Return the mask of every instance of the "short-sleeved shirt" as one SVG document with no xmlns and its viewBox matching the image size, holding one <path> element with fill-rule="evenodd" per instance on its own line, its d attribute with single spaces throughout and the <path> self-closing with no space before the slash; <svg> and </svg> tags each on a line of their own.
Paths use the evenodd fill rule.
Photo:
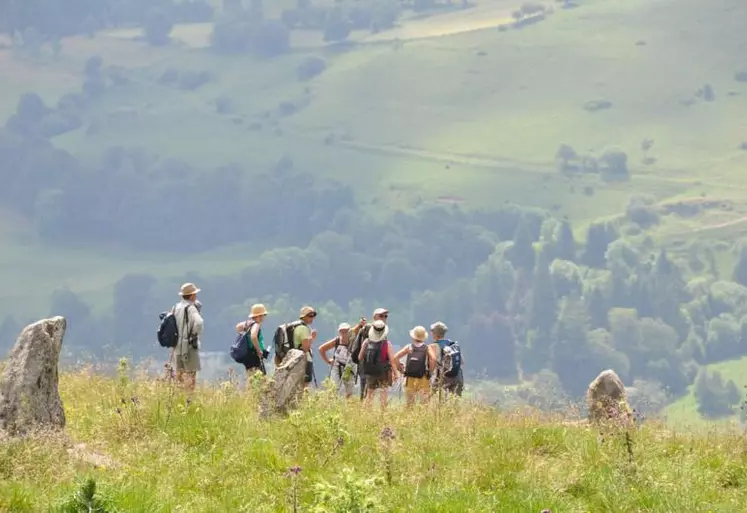
<svg viewBox="0 0 747 513">
<path fill-rule="evenodd" d="M 302 343 L 303 341 L 311 338 L 311 329 L 307 325 L 302 323 L 294 329 L 293 336 L 293 347 L 297 349 L 302 350 Z M 311 362 L 311 352 L 307 352 L 307 360 Z"/>
</svg>

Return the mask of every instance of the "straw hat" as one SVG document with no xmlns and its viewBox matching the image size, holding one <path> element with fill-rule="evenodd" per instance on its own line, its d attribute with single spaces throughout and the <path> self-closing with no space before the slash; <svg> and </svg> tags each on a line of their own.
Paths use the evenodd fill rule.
<svg viewBox="0 0 747 513">
<path fill-rule="evenodd" d="M 338 327 L 338 332 L 341 331 L 346 331 L 351 329 L 351 328 L 350 324 L 346 323 L 341 323 Z"/>
<path fill-rule="evenodd" d="M 251 318 L 262 316 L 266 316 L 268 313 L 266 308 L 265 305 L 261 304 L 255 304 L 251 307 L 251 311 L 249 317 L 253 317 Z"/>
<path fill-rule="evenodd" d="M 374 316 L 386 315 L 390 312 L 387 309 L 383 308 L 377 308 L 373 313 Z"/>
<path fill-rule="evenodd" d="M 388 334 L 388 327 L 382 320 L 378 320 L 373 323 L 368 335 L 368 339 L 372 342 L 378 342 L 387 338 Z"/>
<path fill-rule="evenodd" d="M 299 315 L 299 319 L 302 319 L 308 316 L 316 317 L 317 313 L 311 306 L 305 306 L 301 308 Z"/>
<path fill-rule="evenodd" d="M 428 337 L 426 329 L 422 326 L 417 326 L 410 330 L 409 334 L 412 339 L 420 342 L 424 342 Z"/>
<path fill-rule="evenodd" d="M 181 286 L 179 294 L 181 296 L 190 296 L 199 293 L 201 289 L 197 288 L 193 283 L 186 283 Z"/>
</svg>

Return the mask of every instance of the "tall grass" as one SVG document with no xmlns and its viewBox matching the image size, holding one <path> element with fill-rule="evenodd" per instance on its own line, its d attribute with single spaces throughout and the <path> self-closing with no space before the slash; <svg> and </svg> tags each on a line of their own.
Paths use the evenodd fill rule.
<svg viewBox="0 0 747 513">
<path fill-rule="evenodd" d="M 623 433 L 600 434 L 598 430 L 527 412 L 504 412 L 462 400 L 408 410 L 397 404 L 382 412 L 377 405 L 368 410 L 355 399 L 347 404 L 330 389 L 306 395 L 300 408 L 287 417 L 261 421 L 258 415 L 259 383 L 252 382 L 247 389 L 231 378 L 214 386 L 199 389 L 190 400 L 167 382 L 140 377 L 131 380 L 124 368 L 118 377 L 106 377 L 87 371 L 63 374 L 60 385 L 68 419 L 66 433 L 74 443 L 86 443 L 86 450 L 106 457 L 103 466 L 95 467 L 72 454 L 62 436 L 39 436 L 20 441 L 0 441 L 0 511 L 216 512 L 313 511 L 317 512 L 396 511 L 438 512 L 449 511 L 521 512 L 708 511 L 740 511 L 747 502 L 747 443 L 739 434 L 723 431 L 700 435 L 675 434 L 649 424 Z"/>
</svg>

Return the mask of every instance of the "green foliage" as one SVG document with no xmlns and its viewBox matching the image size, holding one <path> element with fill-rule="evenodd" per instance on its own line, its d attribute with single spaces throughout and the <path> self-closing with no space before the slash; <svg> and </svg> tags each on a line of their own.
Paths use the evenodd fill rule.
<svg viewBox="0 0 747 513">
<path fill-rule="evenodd" d="M 144 28 L 144 34 L 147 41 L 154 46 L 162 46 L 167 44 L 170 39 L 170 34 L 173 28 L 174 23 L 170 13 L 163 9 L 158 7 L 154 7 L 148 11 Z"/>
<path fill-rule="evenodd" d="M 698 406 L 698 412 L 702 415 L 713 418 L 725 415 L 731 415 L 733 412 L 733 407 L 740 403 L 741 397 L 738 389 L 733 381 L 729 380 L 725 382 L 718 371 L 711 372 L 703 368 L 698 374 L 694 385 L 695 396 Z"/>
<path fill-rule="evenodd" d="M 60 513 L 110 513 L 114 511 L 108 507 L 106 498 L 101 498 L 97 493 L 96 482 L 93 478 L 89 477 L 73 495 L 70 499 L 62 504 L 59 508 Z"/>
</svg>

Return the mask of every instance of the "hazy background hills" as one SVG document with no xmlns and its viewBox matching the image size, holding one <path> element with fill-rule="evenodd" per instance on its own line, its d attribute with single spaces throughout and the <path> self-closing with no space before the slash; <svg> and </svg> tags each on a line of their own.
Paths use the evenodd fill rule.
<svg viewBox="0 0 747 513">
<path fill-rule="evenodd" d="M 601 369 L 612 367 L 638 392 L 639 406 L 653 414 L 664 409 L 674 424 L 737 418 L 746 371 L 741 359 L 747 352 L 747 256 L 740 241 L 747 230 L 744 172 L 747 168 L 747 4 L 739 0 L 526 2 L 503 0 L 453 2 L 377 0 L 242 2 L 6 0 L 0 4 L 0 115 L 5 122 L 0 138 L 0 346 L 6 351 L 25 322 L 56 312 L 70 318 L 69 359 L 163 356 L 153 343 L 158 313 L 170 306 L 182 281 L 199 283 L 208 323 L 204 344 L 208 351 L 226 351 L 235 324 L 256 300 L 271 307 L 270 328 L 293 317 L 300 304 L 310 302 L 320 308 L 319 330 L 331 338 L 335 326 L 385 305 L 391 309 L 395 346 L 406 343 L 407 328 L 443 319 L 464 346 L 473 380 L 490 400 L 531 402 L 551 409 L 578 395 Z"/>
</svg>

